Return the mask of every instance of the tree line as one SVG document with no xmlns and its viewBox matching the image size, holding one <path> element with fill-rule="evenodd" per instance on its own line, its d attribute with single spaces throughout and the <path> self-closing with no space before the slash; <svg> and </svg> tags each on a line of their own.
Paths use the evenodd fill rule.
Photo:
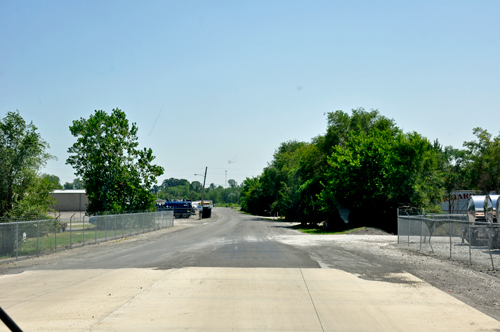
<svg viewBox="0 0 500 332">
<path fill-rule="evenodd" d="M 278 147 L 268 165 L 258 177 L 247 178 L 240 186 L 232 179 L 228 189 L 212 184 L 205 189 L 205 197 L 217 203 L 240 203 L 244 211 L 256 214 L 279 214 L 305 225 L 316 225 L 325 220 L 330 227 L 338 229 L 360 225 L 374 226 L 395 232 L 396 207 L 416 207 L 439 212 L 438 203 L 445 197 L 452 197 L 454 190 L 465 189 L 477 190 L 487 193 L 500 191 L 500 135 L 495 137 L 482 128 L 472 129 L 476 139 L 463 144 L 463 148 L 443 147 L 437 140 L 431 141 L 416 132 L 405 132 L 396 125 L 395 121 L 382 115 L 376 110 L 366 111 L 360 108 L 352 110 L 351 114 L 341 111 L 327 113 L 327 132 L 312 138 L 310 142 L 286 141 Z M 49 145 L 44 141 L 33 123 L 27 123 L 18 112 L 8 112 L 0 121 L 0 218 L 27 218 L 46 214 L 54 203 L 49 193 L 55 189 L 84 188 L 89 198 L 87 213 L 91 215 L 105 211 L 116 213 L 154 209 L 156 196 L 162 199 L 183 199 L 200 200 L 202 184 L 198 181 L 189 182 L 184 179 L 166 179 L 158 186 L 155 180 L 164 173 L 163 167 L 153 164 L 155 157 L 151 149 L 138 147 L 137 127 L 135 123 L 129 123 L 124 112 L 114 108 L 111 113 L 96 111 L 88 117 L 74 120 L 69 129 L 76 141 L 68 150 L 70 156 L 65 162 L 74 168 L 77 179 L 61 186 L 58 176 L 40 173 L 47 161 L 56 158 L 47 152 Z"/>
<path fill-rule="evenodd" d="M 169 200 L 180 200 L 185 199 L 194 201 L 201 200 L 202 192 L 202 183 L 198 181 L 194 181 L 190 182 L 185 179 L 180 179 L 170 178 L 165 180 L 160 184 L 162 185 L 154 186 L 151 191 L 157 195 L 158 199 Z M 204 198 L 207 200 L 212 200 L 214 204 L 239 204 L 240 188 L 234 179 L 230 179 L 228 182 L 229 187 L 217 186 L 212 182 L 204 191 Z"/>
<path fill-rule="evenodd" d="M 452 197 L 453 190 L 472 189 L 487 193 L 500 190 L 500 135 L 493 138 L 485 129 L 475 128 L 473 132 L 477 140 L 463 143 L 464 149 L 457 149 L 450 146 L 444 147 L 437 140 L 431 141 L 416 132 L 405 132 L 396 125 L 395 121 L 382 115 L 376 110 L 367 111 L 362 108 L 352 110 L 351 114 L 341 111 L 327 113 L 327 129 L 325 134 L 314 137 L 310 142 L 288 141 L 281 144 L 275 151 L 273 158 L 259 176 L 246 179 L 241 186 L 241 209 L 254 214 L 280 214 L 290 221 L 299 222 L 305 225 L 316 225 L 322 222 L 327 222 L 328 227 L 338 230 L 361 226 L 379 227 L 391 232 L 396 232 L 396 208 L 405 207 L 425 208 L 432 212 L 441 212 L 439 204 L 446 196 Z"/>
</svg>

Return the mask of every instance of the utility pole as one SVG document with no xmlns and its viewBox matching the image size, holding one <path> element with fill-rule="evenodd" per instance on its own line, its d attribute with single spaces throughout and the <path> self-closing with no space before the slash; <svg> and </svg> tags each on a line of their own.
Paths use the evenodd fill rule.
<svg viewBox="0 0 500 332">
<path fill-rule="evenodd" d="M 204 202 L 204 190 L 206 178 L 207 170 L 207 166 L 205 170 L 204 180 L 202 188 L 201 207 L 202 205 L 201 210 L 202 218 L 203 218 Z"/>
<path fill-rule="evenodd" d="M 225 188 L 227 188 L 227 169 L 225 172 Z"/>
</svg>

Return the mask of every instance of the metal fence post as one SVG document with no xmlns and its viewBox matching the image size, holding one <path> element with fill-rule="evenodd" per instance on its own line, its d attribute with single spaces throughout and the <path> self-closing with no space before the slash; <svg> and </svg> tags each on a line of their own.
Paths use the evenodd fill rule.
<svg viewBox="0 0 500 332">
<path fill-rule="evenodd" d="M 97 232 L 98 218 L 98 214 L 97 216 L 96 214 L 94 223 L 95 227 L 94 226 L 95 234 L 95 242 L 93 243 L 97 243 Z"/>
<path fill-rule="evenodd" d="M 56 217 L 55 224 L 55 253 L 57 250 L 57 227 L 58 221 L 56 220 L 58 220 Z"/>
<path fill-rule="evenodd" d="M 471 256 L 471 247 L 472 245 L 471 240 L 472 236 L 471 235 L 471 231 L 470 222 L 468 222 L 468 228 L 469 244 L 469 261 L 470 265 L 472 265 Z"/>
<path fill-rule="evenodd" d="M 421 224 L 420 233 L 420 251 L 422 251 L 422 241 L 423 225 L 423 220 L 424 216 L 421 216 L 420 220 Z"/>
<path fill-rule="evenodd" d="M 40 219 L 38 219 L 37 224 L 37 258 L 39 255 L 39 226 L 40 228 L 39 223 Z"/>
<path fill-rule="evenodd" d="M 410 245 L 410 231 L 411 233 L 410 226 L 410 217 L 407 212 L 408 224 L 408 248 Z"/>
<path fill-rule="evenodd" d="M 107 242 L 107 215 L 104 215 L 104 219 L 105 231 L 105 242 Z"/>
<path fill-rule="evenodd" d="M 82 243 L 83 241 L 83 246 L 85 246 L 85 226 L 84 221 L 85 217 L 84 215 L 82 222 L 82 226 L 83 232 L 82 237 L 83 235 Z"/>
<path fill-rule="evenodd" d="M 452 257 L 452 223 L 450 219 L 449 222 L 449 232 L 450 248 L 450 260 Z"/>
<path fill-rule="evenodd" d="M 113 219 L 114 219 L 114 234 L 115 240 L 117 239 L 116 234 L 116 220 L 117 216 L 115 215 Z"/>
<path fill-rule="evenodd" d="M 73 215 L 70 219 L 70 250 L 72 247 L 72 219 Z"/>
<path fill-rule="evenodd" d="M 19 223 L 19 218 L 16 222 L 16 236 L 15 240 L 16 248 L 16 262 L 18 259 L 18 252 L 19 242 L 18 244 L 19 236 L 19 225 L 18 227 Z"/>
<path fill-rule="evenodd" d="M 436 226 L 436 221 L 434 221 L 431 230 L 429 237 L 429 243 L 432 253 L 434 253 L 434 252 L 431 241 L 433 233 L 434 233 Z"/>
<path fill-rule="evenodd" d="M 400 243 L 400 225 L 399 212 L 399 208 L 397 208 L 397 227 L 398 235 L 397 242 L 399 246 Z"/>
<path fill-rule="evenodd" d="M 492 242 L 492 238 L 493 226 L 494 225 L 490 224 L 489 241 L 489 251 L 492 267 L 493 271 L 495 269 L 491 251 Z"/>
</svg>

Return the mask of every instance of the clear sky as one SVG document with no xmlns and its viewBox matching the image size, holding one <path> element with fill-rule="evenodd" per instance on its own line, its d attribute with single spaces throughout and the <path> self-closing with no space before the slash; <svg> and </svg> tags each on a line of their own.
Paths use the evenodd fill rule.
<svg viewBox="0 0 500 332">
<path fill-rule="evenodd" d="M 431 140 L 438 139 L 444 145 L 461 147 L 463 142 L 474 139 L 471 129 L 482 126 L 495 136 L 499 134 L 500 76 L 500 1 L 211 1 L 0 1 L 0 117 L 17 108 L 25 119 L 34 123 L 58 160 L 49 162 L 44 172 L 58 175 L 63 183 L 72 181 L 75 176 L 71 167 L 65 164 L 68 148 L 75 140 L 68 130 L 73 120 L 87 117 L 99 108 L 108 112 L 117 107 L 125 111 L 129 120 L 138 124 L 140 147 L 151 147 L 165 173 L 158 182 L 170 177 L 203 180 L 194 173 L 202 173 L 208 165 L 207 183 L 224 185 L 225 174 L 239 183 L 247 177 L 260 174 L 281 142 L 294 139 L 308 141 L 326 130 L 326 112 L 356 108 L 377 109 L 406 131 L 417 131 Z"/>
</svg>

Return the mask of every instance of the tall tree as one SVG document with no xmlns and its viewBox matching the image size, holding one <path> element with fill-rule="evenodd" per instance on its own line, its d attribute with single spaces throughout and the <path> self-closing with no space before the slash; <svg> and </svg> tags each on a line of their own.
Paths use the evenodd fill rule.
<svg viewBox="0 0 500 332">
<path fill-rule="evenodd" d="M 156 178 L 164 173 L 163 167 L 152 164 L 155 158 L 151 149 L 138 149 L 137 127 L 135 123 L 130 126 L 125 113 L 118 109 L 113 109 L 110 115 L 99 109 L 87 119 L 74 120 L 70 130 L 77 140 L 67 151 L 71 154 L 66 163 L 72 165 L 75 170 L 75 174 L 81 177 L 84 183 L 89 202 L 86 212 L 93 214 L 103 211 L 118 212 L 140 210 L 150 210 L 154 208 L 155 198 L 148 190 L 156 182 Z"/>
<path fill-rule="evenodd" d="M 0 118 L 0 217 L 11 215 L 19 216 L 33 214 L 37 215 L 46 213 L 52 201 L 48 194 L 53 188 L 50 184 L 42 181 L 38 173 L 48 159 L 55 158 L 46 152 L 48 145 L 41 137 L 33 123 L 27 124 L 17 110 L 16 112 L 8 112 L 4 118 Z M 26 209 L 29 205 L 31 209 Z"/>
<path fill-rule="evenodd" d="M 336 211 L 347 209 L 351 212 L 342 218 L 352 226 L 363 225 L 376 226 L 391 231 L 395 231 L 394 212 L 401 205 L 420 207 L 436 204 L 441 198 L 442 181 L 437 166 L 437 154 L 434 147 L 427 139 L 416 133 L 396 133 L 386 130 L 375 130 L 368 135 L 361 133 L 352 133 L 344 146 L 337 145 L 332 154 L 328 159 L 329 167 L 325 175 L 325 187 L 320 196 L 324 207 L 328 211 L 330 216 L 335 216 Z"/>
<path fill-rule="evenodd" d="M 48 181 L 52 183 L 55 189 L 63 189 L 63 187 L 60 183 L 60 179 L 58 176 L 49 174 L 42 174 L 42 178 L 47 180 Z"/>
</svg>

